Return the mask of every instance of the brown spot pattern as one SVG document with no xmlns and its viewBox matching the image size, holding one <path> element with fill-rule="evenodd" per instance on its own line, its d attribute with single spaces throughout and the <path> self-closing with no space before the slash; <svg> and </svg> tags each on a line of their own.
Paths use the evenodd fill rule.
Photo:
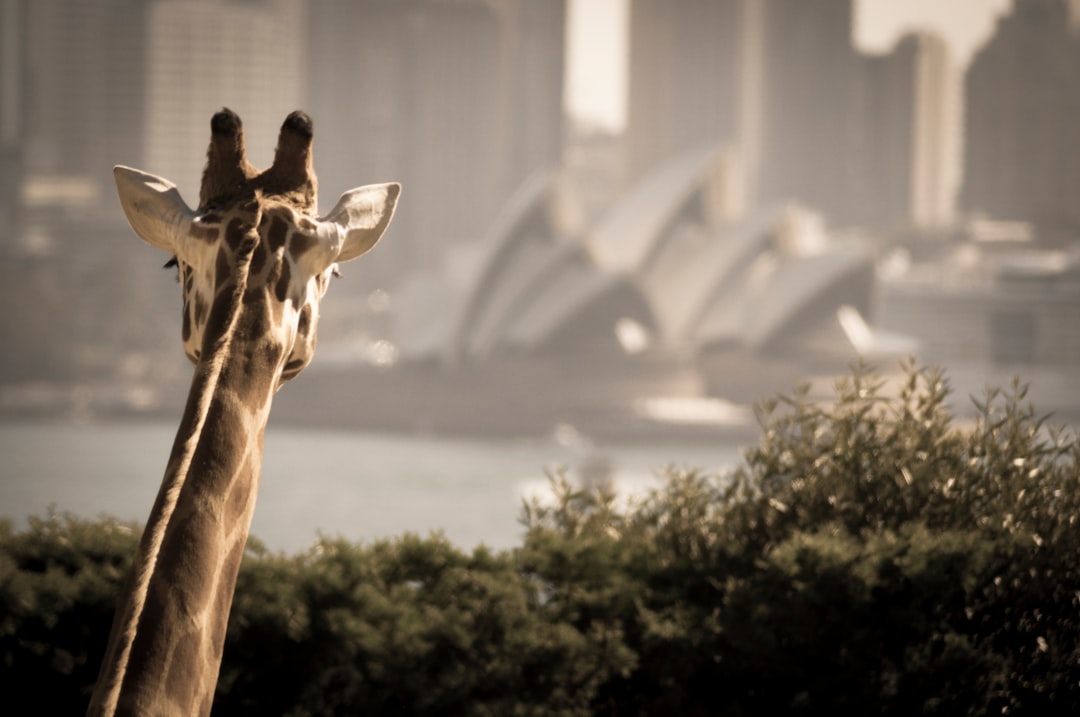
<svg viewBox="0 0 1080 717">
<path fill-rule="evenodd" d="M 290 284 L 290 265 L 288 261 L 283 261 L 280 268 L 281 272 L 275 286 L 275 295 L 278 301 L 284 303 L 288 295 L 288 291 Z"/>
<path fill-rule="evenodd" d="M 215 263 L 215 274 L 214 289 L 219 295 L 222 288 L 232 275 L 232 267 L 229 259 L 229 255 L 223 246 L 218 252 Z"/>
<path fill-rule="evenodd" d="M 201 296 L 197 296 L 195 299 L 194 308 L 194 319 L 195 323 L 201 325 L 207 317 L 208 305 L 205 299 Z"/>
<path fill-rule="evenodd" d="M 239 247 L 244 235 L 242 218 L 233 218 L 226 227 L 225 236 L 225 244 L 235 251 Z"/>
<path fill-rule="evenodd" d="M 166 675 L 166 690 L 172 695 L 188 695 L 195 691 L 196 687 L 199 683 L 196 667 L 201 661 L 203 637 L 201 633 L 192 631 L 181 635 L 173 647 L 173 659 L 171 668 Z"/>
<path fill-rule="evenodd" d="M 271 252 L 276 252 L 284 247 L 286 238 L 288 233 L 288 224 L 279 216 L 274 216 L 269 229 L 266 235 Z"/>
<path fill-rule="evenodd" d="M 306 338 L 311 328 L 312 310 L 311 306 L 306 304 L 299 313 L 297 331 L 298 337 Z"/>
<path fill-rule="evenodd" d="M 257 275 L 261 273 L 266 263 L 268 256 L 267 246 L 263 243 L 260 243 L 254 250 L 250 266 L 250 275 Z"/>
<path fill-rule="evenodd" d="M 289 253 L 295 260 L 299 260 L 302 256 L 313 248 L 317 243 L 317 239 L 314 235 L 301 232 L 294 232 L 289 243 Z"/>
<path fill-rule="evenodd" d="M 188 305 L 185 305 L 182 314 L 182 339 L 185 343 L 190 340 L 192 333 L 191 313 L 188 309 Z"/>
</svg>

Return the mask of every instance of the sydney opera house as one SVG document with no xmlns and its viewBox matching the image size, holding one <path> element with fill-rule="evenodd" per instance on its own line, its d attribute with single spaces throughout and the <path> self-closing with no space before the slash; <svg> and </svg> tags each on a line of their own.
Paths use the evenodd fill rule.
<svg viewBox="0 0 1080 717">
<path fill-rule="evenodd" d="M 437 361 L 453 364 L 502 356 L 537 354 L 589 357 L 650 354 L 676 361 L 734 352 L 799 356 L 802 363 L 819 359 L 834 366 L 855 356 L 851 339 L 843 330 L 841 306 L 853 316 L 865 316 L 870 307 L 874 273 L 873 258 L 864 240 L 829 235 L 819 216 L 796 205 L 769 207 L 734 221 L 724 218 L 724 152 L 716 149 L 687 153 L 641 181 L 592 225 L 575 227 L 572 193 L 558 171 L 540 172 L 526 181 L 501 212 L 460 284 L 416 287 L 441 294 L 416 301 L 417 316 L 402 315 L 396 341 L 404 361 Z"/>
</svg>

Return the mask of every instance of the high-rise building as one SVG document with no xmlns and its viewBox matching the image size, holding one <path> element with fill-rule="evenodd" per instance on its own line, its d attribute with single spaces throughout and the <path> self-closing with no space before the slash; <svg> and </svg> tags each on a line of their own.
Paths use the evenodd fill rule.
<svg viewBox="0 0 1080 717">
<path fill-rule="evenodd" d="M 855 197 L 862 188 L 858 154 L 851 149 L 860 136 L 863 60 L 852 44 L 852 0 L 631 0 L 629 96 L 626 147 L 629 180 L 637 179 L 681 153 L 729 144 L 730 171 L 739 177 L 737 192 L 749 206 L 797 201 L 825 214 L 830 221 L 845 223 L 859 217 Z"/>
<path fill-rule="evenodd" d="M 143 64 L 145 3 L 140 0 L 119 0 L 109 3 L 44 0 L 23 3 L 5 2 L 5 26 L 0 32 L 22 32 L 15 42 L 3 41 L 4 104 L 0 124 L 5 136 L 18 135 L 21 168 L 20 191 L 41 187 L 83 186 L 91 191 L 111 191 L 111 167 L 118 162 L 136 163 L 140 160 L 144 83 Z M 9 29 L 8 16 L 18 24 Z"/>
<path fill-rule="evenodd" d="M 974 56 L 965 80 L 965 144 L 961 207 L 965 212 L 1001 219 L 1029 221 L 1047 229 L 1080 227 L 1080 87 L 1080 4 L 1074 0 L 1016 0 L 1011 13 L 1000 18 L 993 38 Z"/>
<path fill-rule="evenodd" d="M 849 144 L 858 131 L 858 95 L 862 59 L 852 45 L 852 0 L 762 0 L 761 74 L 762 78 L 760 164 L 757 197 L 761 203 L 798 201 L 824 213 L 832 222 L 846 222 L 853 213 L 851 191 L 858 184 L 857 165 Z"/>
<path fill-rule="evenodd" d="M 626 142 L 626 169 L 628 180 L 638 179 L 680 154 L 740 140 L 740 114 L 746 103 L 742 93 L 755 89 L 749 84 L 759 79 L 746 64 L 756 58 L 749 56 L 748 11 L 754 0 L 630 0 L 628 96 Z"/>
<path fill-rule="evenodd" d="M 454 242 L 480 238 L 506 199 L 531 171 L 559 162 L 562 151 L 565 0 L 364 0 L 360 2 L 328 0 L 311 5 L 310 102 L 322 148 L 332 141 L 332 151 L 321 151 L 318 169 L 322 191 L 335 193 L 360 183 L 393 179 L 404 183 L 404 196 L 392 226 L 392 241 L 366 262 L 368 267 L 382 266 L 393 276 L 405 268 L 431 267 Z"/>
<path fill-rule="evenodd" d="M 270 165 L 280 125 L 289 112 L 304 106 L 306 81 L 307 5 L 300 0 L 159 0 L 150 5 L 146 29 L 146 112 L 144 169 L 176 182 L 187 202 L 197 204 L 199 183 L 210 134 L 210 117 L 224 105 L 237 112 L 243 122 L 250 162 L 260 168 Z"/>
<path fill-rule="evenodd" d="M 940 36 L 924 33 L 910 37 L 901 43 L 899 51 L 913 55 L 914 73 L 912 110 L 914 115 L 912 145 L 909 212 L 912 220 L 917 226 L 942 226 L 952 222 L 959 177 L 959 100 L 955 74 L 946 42 Z"/>
<path fill-rule="evenodd" d="M 0 0 L 0 222 L 9 227 L 16 226 L 20 208 L 18 198 L 20 179 L 22 172 L 22 140 L 23 114 L 25 107 L 25 82 L 24 78 L 25 56 L 24 0 Z"/>
<path fill-rule="evenodd" d="M 881 226 L 933 228 L 948 224 L 952 219 L 959 168 L 959 128 L 956 78 L 944 40 L 936 35 L 924 32 L 904 36 L 888 54 L 866 57 L 863 61 L 861 132 L 855 137 L 851 150 L 859 160 L 859 180 L 853 188 L 851 218 L 856 222 Z"/>
</svg>

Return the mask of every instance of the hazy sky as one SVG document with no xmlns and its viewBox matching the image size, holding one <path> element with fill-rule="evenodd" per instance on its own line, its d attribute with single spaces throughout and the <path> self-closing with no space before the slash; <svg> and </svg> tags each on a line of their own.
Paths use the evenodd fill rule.
<svg viewBox="0 0 1080 717">
<path fill-rule="evenodd" d="M 574 115 L 613 129 L 621 128 L 624 121 L 627 0 L 569 0 L 569 70 L 566 89 L 566 105 Z M 994 26 L 996 16 L 1011 6 L 1011 0 L 855 0 L 855 41 L 861 49 L 872 52 L 888 50 L 898 37 L 908 30 L 924 28 L 939 31 L 949 41 L 955 64 L 960 68 L 966 64 L 974 50 L 987 39 Z"/>
</svg>

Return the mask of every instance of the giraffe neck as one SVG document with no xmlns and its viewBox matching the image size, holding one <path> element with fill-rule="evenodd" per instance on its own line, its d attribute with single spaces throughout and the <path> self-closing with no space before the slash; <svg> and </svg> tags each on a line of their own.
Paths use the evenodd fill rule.
<svg viewBox="0 0 1080 717">
<path fill-rule="evenodd" d="M 121 597 L 89 715 L 135 714 L 208 715 L 214 694 L 233 593 L 252 518 L 261 466 L 263 435 L 281 370 L 282 348 L 263 338 L 269 310 L 265 301 L 245 295 L 251 246 L 237 253 L 238 278 L 211 310 L 208 322 L 219 325 L 198 363 L 165 475 Z"/>
</svg>

